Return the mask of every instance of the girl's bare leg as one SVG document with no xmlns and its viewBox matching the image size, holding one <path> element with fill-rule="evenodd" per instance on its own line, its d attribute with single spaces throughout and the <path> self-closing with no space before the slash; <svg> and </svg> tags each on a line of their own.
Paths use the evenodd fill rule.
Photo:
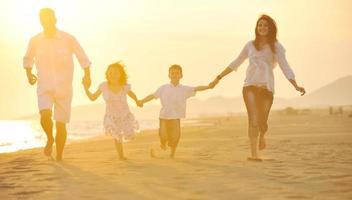
<svg viewBox="0 0 352 200">
<path fill-rule="evenodd" d="M 120 161 L 121 160 L 125 160 L 128 159 L 124 156 L 123 145 L 123 144 L 115 139 L 115 146 L 119 156 Z"/>
</svg>

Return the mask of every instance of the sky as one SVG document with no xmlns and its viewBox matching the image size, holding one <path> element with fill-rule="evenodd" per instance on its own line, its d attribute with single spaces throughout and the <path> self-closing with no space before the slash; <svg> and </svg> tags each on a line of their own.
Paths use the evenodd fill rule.
<svg viewBox="0 0 352 200">
<path fill-rule="evenodd" d="M 141 98 L 155 91 L 159 86 L 168 82 L 167 71 L 170 64 L 180 64 L 184 71 L 183 84 L 194 86 L 207 84 L 233 60 L 248 41 L 253 39 L 256 20 L 260 14 L 268 14 L 276 20 L 278 27 L 278 39 L 285 46 L 287 59 L 295 73 L 298 84 L 304 86 L 309 93 L 341 77 L 352 74 L 352 25 L 350 8 L 352 8 L 352 1 L 346 0 L 265 0 L 181 0 L 177 1 L 167 0 L 103 0 L 97 1 L 75 0 L 0 0 L 0 82 L 2 90 L 0 100 L 0 119 L 10 119 L 37 112 L 36 88 L 28 84 L 21 64 L 29 39 L 42 30 L 38 18 L 38 13 L 41 7 L 50 7 L 55 10 L 58 20 L 58 28 L 75 36 L 81 44 L 92 62 L 92 89 L 96 88 L 104 79 L 104 74 L 108 64 L 121 60 L 125 63 L 130 83 L 137 96 Z M 246 61 L 238 71 L 229 75 L 213 90 L 199 93 L 196 98 L 205 99 L 215 96 L 234 97 L 240 96 L 247 65 Z M 299 95 L 284 77 L 278 66 L 275 70 L 276 97 L 292 98 Z M 73 106 L 89 104 L 91 103 L 85 95 L 80 82 L 83 73 L 76 61 L 74 80 L 74 91 Z M 101 98 L 98 102 L 104 102 Z"/>
</svg>

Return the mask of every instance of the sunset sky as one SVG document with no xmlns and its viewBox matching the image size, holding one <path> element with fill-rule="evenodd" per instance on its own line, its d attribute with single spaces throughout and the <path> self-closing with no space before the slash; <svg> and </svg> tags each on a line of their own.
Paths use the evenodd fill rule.
<svg viewBox="0 0 352 200">
<path fill-rule="evenodd" d="M 259 15 L 265 13 L 273 17 L 278 25 L 278 39 L 286 49 L 288 61 L 295 72 L 298 83 L 304 86 L 308 93 L 341 77 L 352 74 L 352 12 L 352 1 L 346 0 L 284 0 L 242 0 L 181 0 L 177 1 L 165 0 L 103 0 L 97 1 L 75 0 L 0 0 L 0 80 L 2 91 L 0 101 L 0 119 L 10 119 L 37 112 L 36 88 L 27 83 L 25 72 L 22 68 L 22 61 L 29 39 L 41 30 L 38 18 L 38 11 L 43 7 L 51 7 L 56 11 L 59 29 L 73 34 L 80 42 L 93 64 L 91 70 L 94 89 L 104 78 L 104 72 L 108 64 L 122 59 L 126 65 L 132 87 L 139 97 L 143 97 L 154 91 L 161 85 L 168 82 L 167 69 L 172 64 L 180 64 L 184 69 L 183 85 L 198 85 L 207 84 L 235 58 L 246 42 L 254 38 L 254 26 Z M 215 90 L 199 94 L 196 98 L 205 99 L 214 96 L 236 97 L 241 95 L 241 90 L 245 76 L 247 62 L 241 66 L 239 71 L 225 78 Z M 278 67 L 275 71 L 276 77 L 276 96 L 289 98 L 300 95 L 289 84 Z M 80 82 L 83 72 L 76 64 L 74 86 L 75 90 L 73 106 L 91 103 L 85 95 Z"/>
</svg>

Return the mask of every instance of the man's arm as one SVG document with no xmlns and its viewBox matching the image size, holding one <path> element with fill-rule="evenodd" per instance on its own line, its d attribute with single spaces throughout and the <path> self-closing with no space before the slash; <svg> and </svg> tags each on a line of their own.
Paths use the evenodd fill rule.
<svg viewBox="0 0 352 200">
<path fill-rule="evenodd" d="M 37 79 L 37 78 L 32 72 L 33 65 L 34 61 L 35 51 L 35 44 L 33 39 L 31 39 L 28 45 L 28 47 L 25 55 L 23 59 L 23 67 L 26 71 L 27 78 L 30 85 L 34 85 L 36 83 Z"/>
</svg>

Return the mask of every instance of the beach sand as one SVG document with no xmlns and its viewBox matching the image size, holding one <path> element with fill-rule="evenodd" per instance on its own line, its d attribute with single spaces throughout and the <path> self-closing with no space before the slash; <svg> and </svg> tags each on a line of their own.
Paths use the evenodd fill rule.
<svg viewBox="0 0 352 200">
<path fill-rule="evenodd" d="M 168 158 L 168 153 L 157 151 L 158 158 L 150 158 L 149 151 L 151 145 L 158 146 L 158 140 L 157 131 L 145 131 L 137 136 L 135 140 L 126 144 L 125 150 L 128 161 L 118 161 L 111 137 L 105 137 L 73 142 L 66 146 L 63 162 L 48 161 L 42 154 L 42 149 L 32 149 L 12 153 L 0 154 L 0 199 L 33 199 L 37 200 L 64 199 L 134 199 L 161 199 L 165 200 L 182 199 L 286 199 L 352 199 L 352 118 L 345 116 L 331 116 L 323 114 L 297 115 L 284 115 L 272 114 L 269 121 L 270 129 L 267 136 L 268 148 L 262 152 L 263 162 L 246 161 L 249 154 L 248 141 L 246 132 L 247 120 L 245 116 L 204 118 L 198 124 L 186 125 L 183 129 L 180 143 L 174 160 Z"/>
</svg>

